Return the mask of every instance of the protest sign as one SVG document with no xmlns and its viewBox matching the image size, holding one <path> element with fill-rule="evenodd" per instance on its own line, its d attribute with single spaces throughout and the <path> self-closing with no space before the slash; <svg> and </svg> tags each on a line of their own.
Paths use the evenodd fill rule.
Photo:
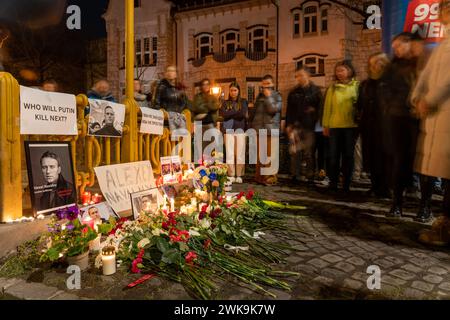
<svg viewBox="0 0 450 320">
<path fill-rule="evenodd" d="M 163 134 L 164 119 L 164 115 L 162 111 L 143 107 L 141 107 L 142 117 L 141 122 L 140 133 L 148 134 L 161 135 Z"/>
<path fill-rule="evenodd" d="M 74 95 L 44 91 L 22 86 L 20 88 L 20 130 L 22 135 L 78 135 L 77 122 L 77 116 L 76 99 Z"/>
</svg>

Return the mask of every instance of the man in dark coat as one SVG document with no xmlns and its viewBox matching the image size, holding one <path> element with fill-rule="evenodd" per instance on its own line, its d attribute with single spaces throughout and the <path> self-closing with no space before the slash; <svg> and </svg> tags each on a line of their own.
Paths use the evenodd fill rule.
<svg viewBox="0 0 450 320">
<path fill-rule="evenodd" d="M 105 117 L 104 122 L 104 126 L 94 134 L 98 136 L 119 137 L 121 137 L 121 132 L 120 132 L 114 127 L 115 115 L 113 108 L 111 106 L 107 106 L 104 110 Z"/>
<path fill-rule="evenodd" d="M 39 200 L 38 205 L 38 211 L 43 211 L 49 209 L 56 208 L 76 203 L 76 195 L 74 186 L 63 177 L 61 173 L 61 159 L 54 153 L 47 151 L 42 155 L 40 160 L 42 173 L 45 181 L 45 190 Z"/>
</svg>

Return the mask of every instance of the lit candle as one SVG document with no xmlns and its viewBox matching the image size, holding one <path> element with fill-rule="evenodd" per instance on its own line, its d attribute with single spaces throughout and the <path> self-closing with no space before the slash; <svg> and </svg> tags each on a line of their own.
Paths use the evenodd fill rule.
<svg viewBox="0 0 450 320">
<path fill-rule="evenodd" d="M 95 221 L 90 217 L 88 217 L 82 221 L 82 224 L 87 226 L 91 228 L 93 231 L 95 227 Z"/>
<path fill-rule="evenodd" d="M 197 207 L 197 199 L 198 198 L 195 197 L 191 198 L 191 205 Z"/>
<path fill-rule="evenodd" d="M 164 195 L 163 202 L 163 208 L 161 209 L 166 210 L 167 210 L 167 197 L 168 196 Z"/>
<path fill-rule="evenodd" d="M 187 208 L 184 204 L 182 207 L 181 205 L 180 212 L 182 214 L 187 214 L 188 212 Z"/>
<path fill-rule="evenodd" d="M 116 260 L 115 249 L 112 245 L 107 247 L 103 248 L 102 253 L 103 274 L 104 275 L 111 275 L 115 273 L 116 273 Z"/>
<path fill-rule="evenodd" d="M 170 201 L 170 208 L 171 212 L 174 212 L 175 210 L 175 202 L 174 198 L 171 198 Z"/>
<path fill-rule="evenodd" d="M 91 193 L 87 191 L 85 192 L 81 195 L 81 202 L 84 203 L 90 203 L 91 201 Z"/>
<path fill-rule="evenodd" d="M 98 237 L 90 242 L 89 247 L 90 245 L 90 251 L 92 251 L 97 252 L 101 250 L 101 235 L 98 235 Z"/>
</svg>

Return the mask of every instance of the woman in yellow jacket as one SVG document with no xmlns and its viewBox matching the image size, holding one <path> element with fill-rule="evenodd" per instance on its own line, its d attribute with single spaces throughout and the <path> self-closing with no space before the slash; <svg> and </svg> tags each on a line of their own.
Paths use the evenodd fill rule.
<svg viewBox="0 0 450 320">
<path fill-rule="evenodd" d="M 342 61 L 337 64 L 335 68 L 335 74 L 336 82 L 328 88 L 324 105 L 324 112 L 322 122 L 324 130 L 324 135 L 330 138 L 330 188 L 333 192 L 337 190 L 340 172 L 342 171 L 344 178 L 343 188 L 345 192 L 349 192 L 354 168 L 354 155 L 356 140 L 358 135 L 356 117 L 356 103 L 358 95 L 359 82 L 354 79 L 355 74 L 354 69 L 349 61 Z"/>
</svg>

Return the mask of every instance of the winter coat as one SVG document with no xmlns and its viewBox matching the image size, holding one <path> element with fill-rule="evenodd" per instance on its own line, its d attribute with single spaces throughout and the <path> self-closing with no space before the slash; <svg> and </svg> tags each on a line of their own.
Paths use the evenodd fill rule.
<svg viewBox="0 0 450 320">
<path fill-rule="evenodd" d="M 450 74 L 448 67 L 450 64 L 450 38 L 447 38 L 435 49 L 430 59 L 418 80 L 412 95 L 412 101 L 416 102 L 421 99 L 424 99 L 432 111 L 422 122 L 416 152 L 415 171 L 428 176 L 450 179 L 450 144 L 449 140 L 450 134 Z"/>
<path fill-rule="evenodd" d="M 164 109 L 168 112 L 174 112 L 181 113 L 185 109 L 189 107 L 188 100 L 185 93 L 182 89 L 172 85 L 168 80 L 164 79 L 158 83 L 154 99 L 154 103 L 153 107 L 156 109 Z"/>
<path fill-rule="evenodd" d="M 231 100 L 224 101 L 220 110 L 220 113 L 223 118 L 223 128 L 226 133 L 227 129 L 239 130 L 238 129 L 246 130 L 246 126 L 248 111 L 248 104 L 247 100 L 240 98 L 239 102 Z M 240 103 L 240 109 L 238 106 Z"/>
<path fill-rule="evenodd" d="M 337 83 L 330 86 L 327 91 L 324 106 L 322 124 L 324 128 L 353 128 L 357 127 L 356 118 L 357 115 L 356 110 L 356 104 L 358 96 L 359 82 L 355 80 L 353 80 L 346 84 Z"/>
<path fill-rule="evenodd" d="M 313 131 L 315 130 L 315 126 L 319 118 L 320 107 L 322 99 L 322 95 L 319 87 L 312 83 L 306 87 L 298 86 L 291 91 L 288 97 L 286 119 L 286 125 Z M 315 110 L 312 112 L 307 112 L 311 106 Z"/>
<path fill-rule="evenodd" d="M 255 102 L 250 118 L 251 127 L 256 130 L 265 129 L 269 130 L 274 129 L 280 129 L 280 125 L 282 105 L 282 97 L 277 91 L 273 91 L 272 95 L 269 97 L 267 97 L 262 93 L 259 94 Z"/>
<path fill-rule="evenodd" d="M 192 117 L 193 121 L 202 121 L 203 125 L 211 124 L 215 124 L 218 119 L 218 111 L 220 107 L 220 103 L 216 97 L 210 94 L 198 93 L 195 97 L 191 109 L 193 115 Z"/>
</svg>

